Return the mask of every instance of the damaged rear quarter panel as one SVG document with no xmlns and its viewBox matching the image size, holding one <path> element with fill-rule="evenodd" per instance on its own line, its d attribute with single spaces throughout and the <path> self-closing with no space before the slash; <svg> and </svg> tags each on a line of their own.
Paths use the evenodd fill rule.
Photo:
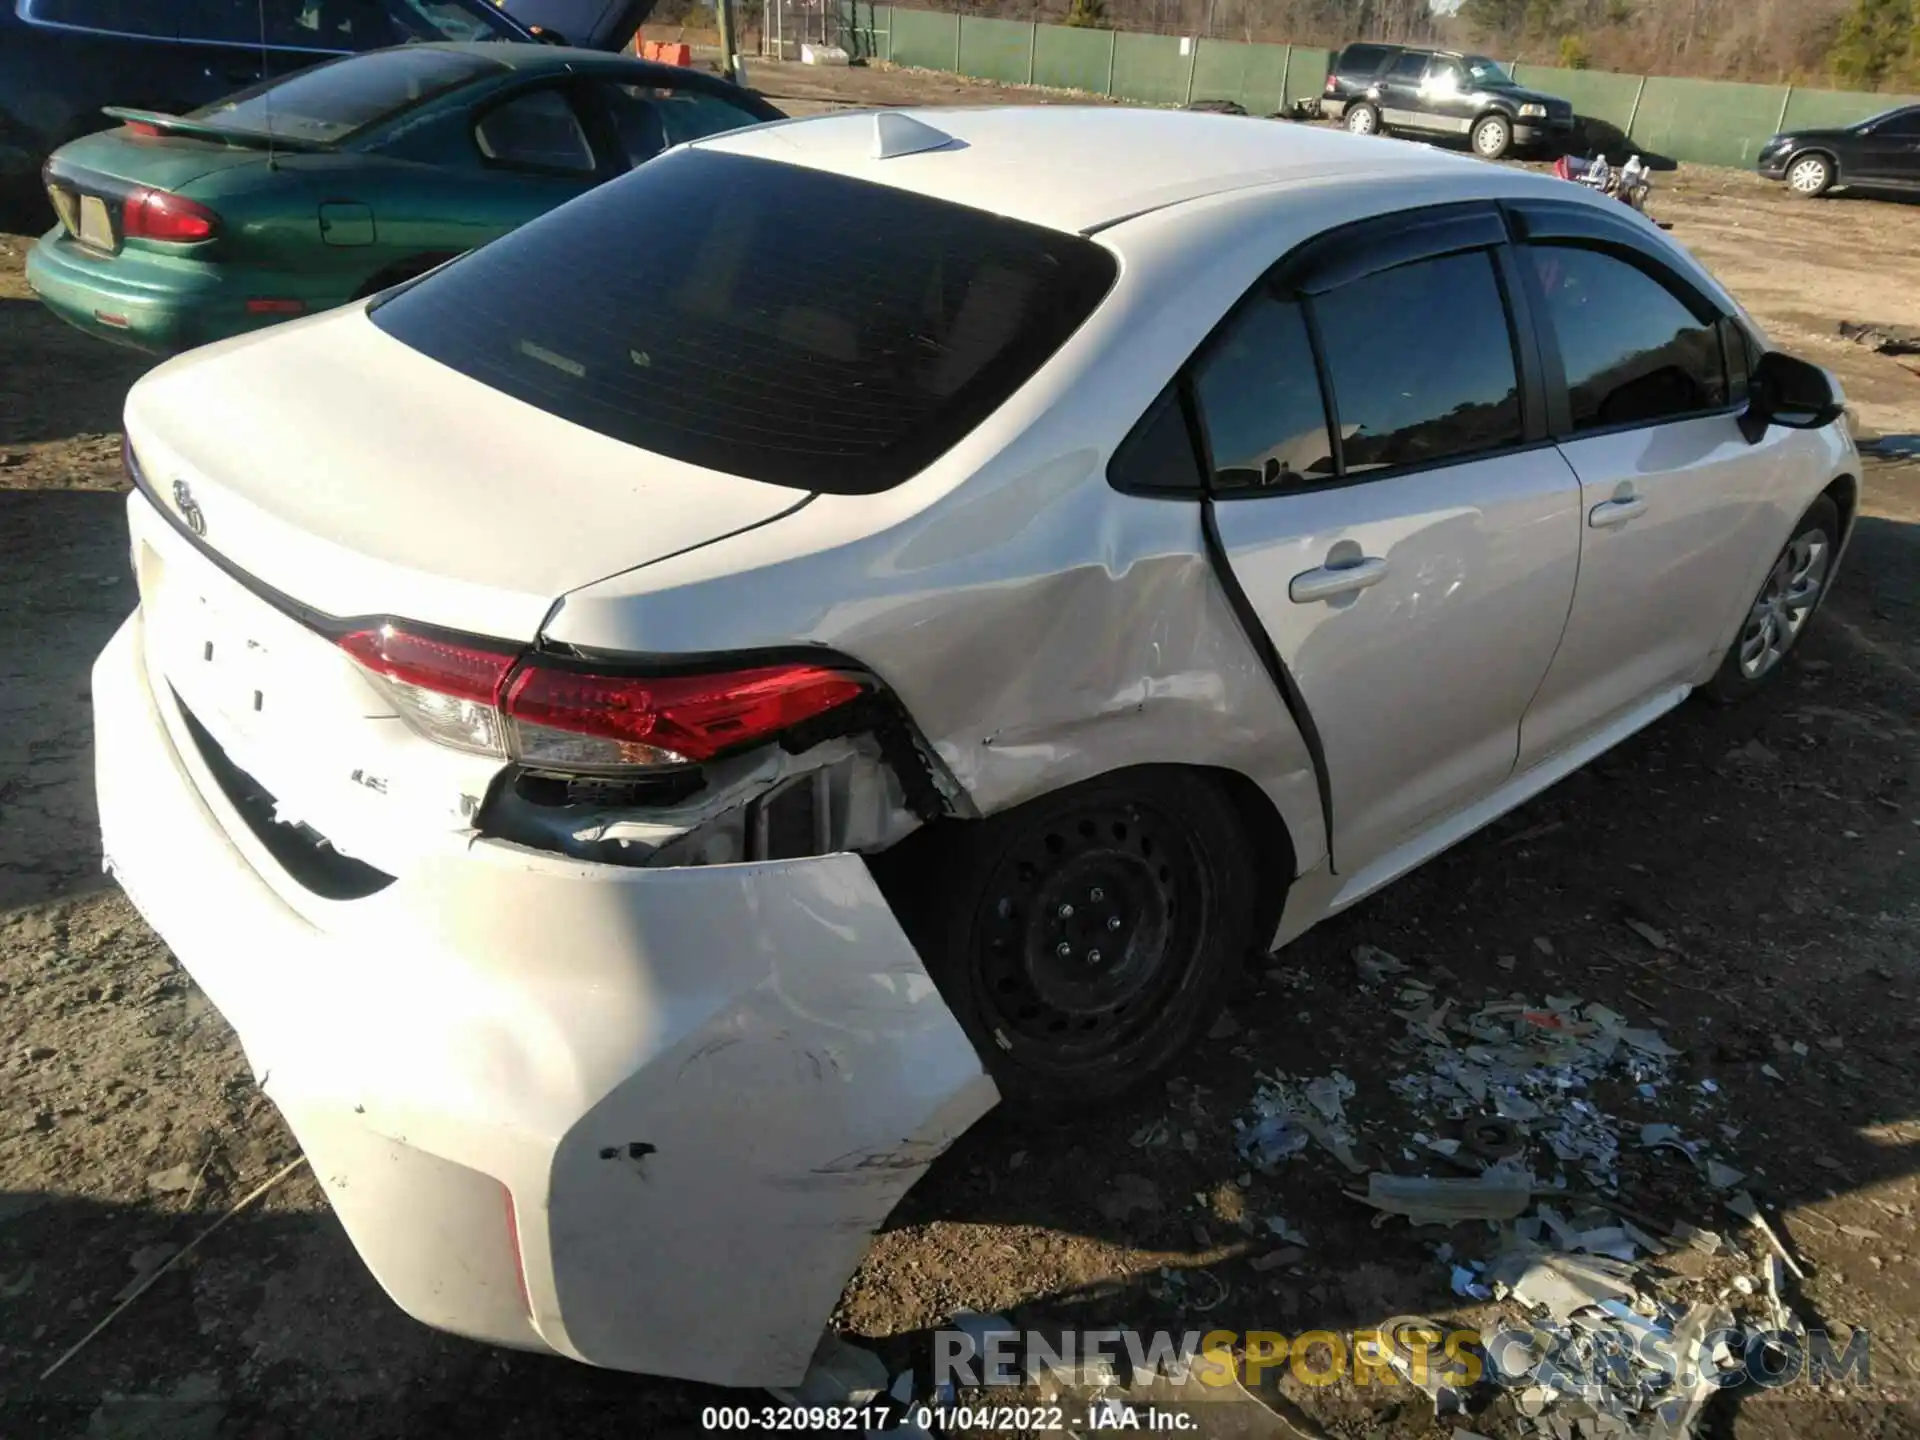
<svg viewBox="0 0 1920 1440">
<path fill-rule="evenodd" d="M 979 814 L 992 814 L 1072 783 L 1132 765 L 1167 763 L 1218 767 L 1248 776 L 1274 804 L 1294 841 L 1296 872 L 1314 867 L 1326 851 L 1312 760 L 1278 692 L 1240 626 L 1206 559 L 1198 501 L 1120 495 L 1105 480 L 1107 458 L 1177 367 L 1285 244 L 1270 204 L 1226 213 L 1216 236 L 1190 223 L 1128 245 L 1114 294 L 1018 395 L 929 469 L 893 490 L 866 496 L 822 495 L 782 521 L 568 594 L 548 621 L 548 637 L 589 650 L 676 656 L 818 643 L 866 665 L 893 691 Z"/>
</svg>

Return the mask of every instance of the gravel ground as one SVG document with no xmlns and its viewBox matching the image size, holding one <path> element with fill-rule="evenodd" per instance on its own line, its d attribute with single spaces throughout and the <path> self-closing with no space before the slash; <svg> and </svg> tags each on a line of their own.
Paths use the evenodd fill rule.
<svg viewBox="0 0 1920 1440">
<path fill-rule="evenodd" d="M 1396 1314 L 1470 1315 L 1430 1244 L 1342 1197 L 1346 1174 L 1318 1150 L 1262 1175 L 1236 1154 L 1233 1129 L 1264 1072 L 1352 1075 L 1361 1151 L 1389 1158 L 1429 1119 L 1388 1089 L 1401 1021 L 1354 981 L 1354 947 L 1380 945 L 1466 1009 L 1510 993 L 1576 995 L 1665 1030 L 1684 1083 L 1716 1082 L 1725 1159 L 1747 1171 L 1810 1272 L 1792 1300 L 1808 1323 L 1870 1330 L 1872 1381 L 1724 1397 L 1707 1432 L 1760 1437 L 1920 1434 L 1915 1149 L 1920 1142 L 1920 801 L 1920 462 L 1870 461 L 1863 519 L 1843 581 L 1782 683 L 1747 708 L 1686 707 L 1595 766 L 1253 971 L 1213 1042 L 1164 1093 L 1072 1127 L 989 1118 L 940 1161 L 890 1223 L 842 1298 L 838 1326 L 903 1360 L 954 1306 L 1011 1310 L 1022 1319 L 1229 1329 L 1351 1330 Z M 27 238 L 0 234 L 0 612 L 8 616 L 0 671 L 0 1436 L 195 1436 L 690 1435 L 721 1392 L 490 1350 L 428 1331 L 398 1313 L 364 1272 L 304 1169 L 207 1240 L 49 1381 L 39 1374 L 112 1308 L 121 1289 L 298 1153 L 223 1023 L 100 870 L 90 775 L 89 662 L 135 599 L 125 560 L 117 412 L 142 362 L 67 331 L 33 302 L 20 278 Z M 1861 426 L 1892 456 L 1920 445 L 1920 375 L 1838 338 L 1842 320 L 1920 327 L 1920 207 L 1853 199 L 1802 205 L 1747 175 L 1690 169 L 1663 177 L 1653 206 L 1782 341 L 1841 372 Z M 752 78 L 794 113 L 862 104 L 1026 102 L 1056 98 L 919 73 L 763 66 Z M 1408 1390 L 1309 1389 L 1285 1379 L 1274 1397 L 1303 1433 L 1406 1437 L 1453 1432 Z M 1621 1161 L 1625 1202 L 1660 1219 L 1738 1230 L 1684 1164 L 1636 1150 Z M 1283 1214 L 1306 1236 L 1305 1255 L 1283 1268 L 1255 1269 L 1244 1221 Z M 1625 1121 L 1682 1120 L 1671 1088 L 1608 1102 Z M 1505 1400 L 1470 1423 L 1485 1435 L 1524 1434 Z"/>
</svg>

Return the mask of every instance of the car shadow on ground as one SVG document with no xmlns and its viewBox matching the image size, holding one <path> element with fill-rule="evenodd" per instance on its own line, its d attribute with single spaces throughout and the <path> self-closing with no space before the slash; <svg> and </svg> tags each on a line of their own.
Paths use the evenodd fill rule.
<svg viewBox="0 0 1920 1440">
<path fill-rule="evenodd" d="M 93 796 L 90 673 L 94 658 L 137 601 L 127 556 L 125 494 L 110 491 L 0 490 L 0 610 L 9 620 L 0 642 L 0 673 L 5 675 L 6 734 L 0 741 L 0 913 L 16 905 L 77 897 L 104 887 Z"/>
<path fill-rule="evenodd" d="M 65 324 L 36 299 L 0 296 L 0 355 L 40 357 L 35 366 L 0 366 L 0 446 L 60 441 L 80 436 L 108 436 L 116 450 L 127 388 L 156 362 L 154 358 L 93 338 Z"/>
</svg>

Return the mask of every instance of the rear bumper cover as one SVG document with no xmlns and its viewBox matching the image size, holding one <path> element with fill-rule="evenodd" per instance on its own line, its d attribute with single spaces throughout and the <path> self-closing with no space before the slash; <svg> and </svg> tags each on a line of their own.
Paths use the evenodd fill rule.
<svg viewBox="0 0 1920 1440">
<path fill-rule="evenodd" d="M 485 841 L 430 858 L 375 896 L 340 904 L 324 930 L 291 908 L 266 879 L 268 861 L 184 734 L 170 689 L 150 679 L 136 611 L 94 665 L 97 785 L 107 863 L 141 911 L 237 1031 L 253 1069 L 290 1124 L 357 1249 L 394 1300 L 423 1322 L 477 1338 L 616 1368 L 731 1385 L 794 1385 L 871 1233 L 932 1160 L 999 1098 L 858 856 L 704 868 L 646 870 L 584 864 Z"/>
<path fill-rule="evenodd" d="M 26 283 L 55 314 L 83 331 L 109 341 L 157 355 L 168 355 L 286 320 L 284 313 L 253 314 L 247 308 L 249 293 L 214 266 L 153 260 L 128 253 L 109 259 L 84 249 L 57 227 L 40 238 L 27 254 Z M 323 310 L 343 297 L 329 297 L 309 307 Z M 104 314 L 121 323 L 101 319 Z"/>
</svg>

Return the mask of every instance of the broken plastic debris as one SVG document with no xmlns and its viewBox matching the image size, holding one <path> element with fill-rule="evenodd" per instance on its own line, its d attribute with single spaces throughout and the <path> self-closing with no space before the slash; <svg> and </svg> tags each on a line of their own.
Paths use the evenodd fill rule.
<svg viewBox="0 0 1920 1440">
<path fill-rule="evenodd" d="M 1492 1290 L 1479 1280 L 1473 1269 L 1460 1265 L 1453 1265 L 1451 1272 L 1451 1287 L 1454 1294 L 1461 1297 L 1484 1301 L 1492 1298 Z"/>
<path fill-rule="evenodd" d="M 1708 1159 L 1705 1166 L 1708 1182 L 1714 1189 L 1729 1190 L 1740 1184 L 1745 1177 L 1745 1173 L 1733 1167 L 1716 1160 Z"/>
<path fill-rule="evenodd" d="M 1375 946 L 1363 944 L 1356 947 L 1353 957 L 1360 981 L 1365 986 L 1376 986 L 1393 976 L 1404 974 L 1409 967 L 1389 953 Z"/>
<path fill-rule="evenodd" d="M 1665 951 L 1670 947 L 1668 937 L 1661 931 L 1634 918 L 1626 918 L 1623 923 L 1650 946 L 1656 950 Z"/>
<path fill-rule="evenodd" d="M 795 1388 L 770 1387 L 770 1392 L 790 1405 L 811 1407 L 866 1407 L 890 1387 L 887 1368 L 874 1352 L 849 1344 L 830 1330 L 822 1336 L 805 1375 Z M 1010 1332 L 1014 1328 L 1002 1318 L 978 1316 L 974 1319 L 998 1321 L 998 1328 Z M 958 1313 L 952 1321 L 958 1328 L 965 1328 Z"/>
<path fill-rule="evenodd" d="M 1532 1179 L 1526 1172 L 1496 1168 L 1470 1178 L 1401 1177 L 1376 1171 L 1370 1175 L 1367 1194 L 1355 1197 L 1385 1213 L 1405 1215 L 1412 1224 L 1451 1224 L 1480 1219 L 1497 1221 L 1515 1219 L 1526 1209 L 1532 1198 Z"/>
<path fill-rule="evenodd" d="M 1268 1231 L 1280 1239 L 1296 1246 L 1304 1246 L 1308 1243 L 1304 1234 L 1282 1217 L 1274 1216 L 1266 1218 L 1264 1222 Z"/>
<path fill-rule="evenodd" d="M 1673 1227 L 1673 1239 L 1705 1254 L 1712 1255 L 1719 1253 L 1725 1244 L 1724 1240 L 1717 1232 L 1696 1227 L 1685 1221 L 1679 1221 Z"/>
<path fill-rule="evenodd" d="M 1239 1144 L 1240 1153 L 1262 1170 L 1271 1169 L 1281 1161 L 1303 1152 L 1310 1142 L 1310 1136 L 1287 1115 L 1269 1115 L 1241 1129 Z"/>
<path fill-rule="evenodd" d="M 1306 1250 L 1296 1245 L 1279 1248 L 1256 1257 L 1249 1262 L 1252 1269 L 1262 1273 L 1298 1263 L 1307 1256 Z"/>
<path fill-rule="evenodd" d="M 1803 1281 L 1807 1278 L 1804 1270 L 1761 1214 L 1757 1203 L 1749 1192 L 1741 1190 L 1728 1197 L 1726 1201 L 1727 1208 L 1759 1230 L 1773 1249 L 1798 1278 Z"/>
<path fill-rule="evenodd" d="M 1489 1277 L 1503 1284 L 1522 1303 L 1545 1310 L 1563 1324 L 1583 1308 L 1634 1296 L 1633 1267 L 1594 1257 L 1568 1255 L 1517 1247 L 1500 1255 L 1489 1268 Z"/>
<path fill-rule="evenodd" d="M 1344 1124 L 1344 1102 L 1355 1094 L 1355 1082 L 1338 1070 L 1310 1081 L 1305 1088 L 1306 1099 L 1323 1118 L 1333 1124 Z"/>
</svg>

